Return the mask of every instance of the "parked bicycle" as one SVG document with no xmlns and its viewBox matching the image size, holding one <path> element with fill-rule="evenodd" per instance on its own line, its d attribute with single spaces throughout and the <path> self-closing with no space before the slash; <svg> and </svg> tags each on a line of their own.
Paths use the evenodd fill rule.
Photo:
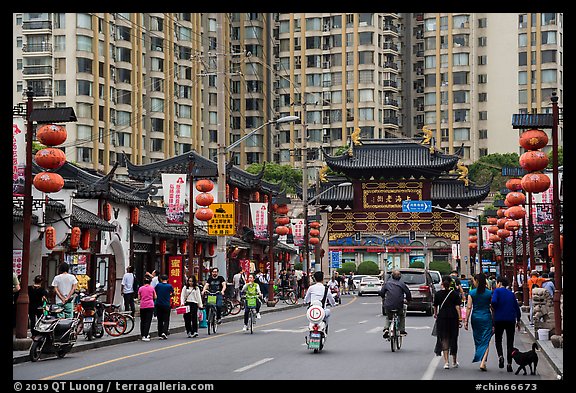
<svg viewBox="0 0 576 393">
<path fill-rule="evenodd" d="M 287 304 L 295 304 L 297 303 L 297 299 L 293 288 L 285 287 L 279 287 L 275 285 L 274 286 L 274 294 L 273 301 L 275 304 L 279 302 L 278 301 L 282 300 Z"/>
<path fill-rule="evenodd" d="M 121 304 L 111 304 L 110 307 L 111 313 L 118 313 L 124 316 L 125 317 L 126 325 L 125 332 L 124 330 L 123 334 L 127 334 L 131 333 L 134 328 L 135 320 L 136 319 L 132 316 L 131 311 L 120 311 Z M 118 323 L 123 323 L 124 321 L 119 319 Z"/>
</svg>

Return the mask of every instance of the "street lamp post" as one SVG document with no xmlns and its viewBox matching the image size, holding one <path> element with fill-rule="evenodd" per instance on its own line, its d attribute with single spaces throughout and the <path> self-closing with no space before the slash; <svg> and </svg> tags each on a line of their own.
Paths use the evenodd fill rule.
<svg viewBox="0 0 576 393">
<path fill-rule="evenodd" d="M 308 225 L 308 205 L 317 200 L 328 192 L 334 188 L 339 187 L 347 187 L 353 184 L 350 182 L 344 182 L 339 184 L 335 184 L 329 187 L 328 188 L 312 198 L 308 199 L 304 192 L 307 188 L 303 186 L 303 191 L 304 217 L 304 246 L 305 260 L 306 272 L 309 273 L 310 271 L 309 256 L 309 238 L 308 234 L 309 230 Z M 305 180 L 303 184 L 306 184 L 306 180 Z"/>
</svg>

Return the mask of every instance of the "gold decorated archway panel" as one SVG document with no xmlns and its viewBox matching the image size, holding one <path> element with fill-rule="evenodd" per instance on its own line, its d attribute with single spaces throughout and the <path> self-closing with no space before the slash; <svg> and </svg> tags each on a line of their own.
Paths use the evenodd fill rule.
<svg viewBox="0 0 576 393">
<path fill-rule="evenodd" d="M 442 237 L 455 241 L 459 241 L 460 221 L 456 214 L 445 212 L 419 213 L 407 213 L 399 211 L 378 212 L 374 211 L 340 211 L 329 213 L 328 224 L 328 229 L 329 241 L 332 241 L 348 237 L 352 237 L 358 232 L 363 232 L 373 234 L 383 233 L 390 234 L 401 234 L 411 231 L 429 233 L 435 236 Z"/>
</svg>

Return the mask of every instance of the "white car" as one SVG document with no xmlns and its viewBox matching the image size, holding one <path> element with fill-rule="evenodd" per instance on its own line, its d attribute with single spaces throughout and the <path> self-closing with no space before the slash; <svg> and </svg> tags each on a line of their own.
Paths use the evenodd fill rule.
<svg viewBox="0 0 576 393">
<path fill-rule="evenodd" d="M 440 291 L 442 288 L 442 283 L 441 285 L 442 277 L 442 276 L 440 272 L 439 271 L 429 270 L 429 272 L 432 278 L 436 292 Z"/>
<path fill-rule="evenodd" d="M 381 280 L 377 277 L 371 276 L 366 276 L 361 279 L 358 289 L 358 296 L 362 296 L 366 294 L 378 294 L 382 286 Z"/>
</svg>

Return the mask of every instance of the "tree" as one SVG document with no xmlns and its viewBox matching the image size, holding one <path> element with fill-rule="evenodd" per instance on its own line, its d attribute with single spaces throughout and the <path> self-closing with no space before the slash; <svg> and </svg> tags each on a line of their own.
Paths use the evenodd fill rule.
<svg viewBox="0 0 576 393">
<path fill-rule="evenodd" d="M 502 176 L 502 167 L 520 167 L 519 162 L 519 155 L 516 153 L 508 153 L 502 154 L 498 153 L 494 153 L 482 157 L 477 161 L 468 166 L 469 172 L 468 174 L 471 181 L 477 184 L 486 184 L 493 176 L 493 180 L 491 184 L 491 191 L 497 191 L 505 187 L 505 184 L 508 178 Z"/>
<path fill-rule="evenodd" d="M 268 162 L 264 163 L 254 163 L 249 165 L 246 169 L 247 172 L 254 174 L 260 173 L 264 164 L 265 166 L 263 179 L 268 182 L 277 184 L 281 182 L 283 190 L 288 194 L 294 194 L 296 190 L 296 186 L 302 185 L 302 172 L 293 168 L 289 165 L 282 165 L 275 163 Z"/>
<path fill-rule="evenodd" d="M 354 275 L 356 271 L 356 264 L 353 262 L 346 262 L 342 264 L 342 267 L 337 269 L 338 273 L 341 274 L 348 274 L 352 271 Z"/>
<path fill-rule="evenodd" d="M 377 275 L 381 272 L 378 266 L 375 262 L 371 261 L 366 261 L 359 264 L 357 269 L 357 273 L 360 274 L 373 275 Z"/>
<path fill-rule="evenodd" d="M 439 271 L 441 275 L 449 275 L 452 269 L 450 263 L 446 261 L 431 261 L 429 265 L 429 270 L 434 270 Z"/>
</svg>

